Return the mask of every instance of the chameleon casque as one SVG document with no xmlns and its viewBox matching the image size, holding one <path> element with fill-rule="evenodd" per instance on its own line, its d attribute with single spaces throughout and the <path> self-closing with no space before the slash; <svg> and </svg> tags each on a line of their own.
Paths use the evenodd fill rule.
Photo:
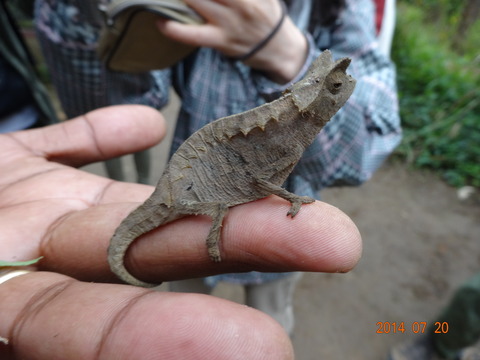
<svg viewBox="0 0 480 360">
<path fill-rule="evenodd" d="M 242 113 L 222 118 L 208 124 L 191 135 L 172 156 L 152 195 L 122 221 L 112 237 L 108 251 L 108 260 L 112 271 L 121 279 L 133 285 L 148 287 L 157 286 L 139 280 L 132 276 L 124 266 L 124 258 L 128 248 L 136 238 L 162 225 L 188 215 L 206 215 L 212 218 L 212 225 L 206 241 L 209 257 L 215 262 L 221 261 L 219 244 L 223 219 L 230 207 L 263 198 L 274 194 L 290 202 L 291 206 L 287 214 L 293 218 L 300 209 L 300 205 L 311 203 L 314 199 L 291 193 L 281 187 L 306 149 L 329 120 L 345 103 L 352 93 L 355 86 L 355 80 L 345 73 L 351 59 L 343 58 L 334 62 L 330 52 L 326 49 L 313 63 L 304 78 L 287 89 L 279 99 Z"/>
</svg>

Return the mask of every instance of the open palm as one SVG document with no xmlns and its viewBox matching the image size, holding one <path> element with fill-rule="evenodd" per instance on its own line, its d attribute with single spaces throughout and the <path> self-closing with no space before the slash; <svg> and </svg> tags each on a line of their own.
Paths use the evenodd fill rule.
<svg viewBox="0 0 480 360">
<path fill-rule="evenodd" d="M 0 358 L 59 359 L 157 359 L 227 359 L 231 358 L 266 359 L 288 359 L 293 357 L 290 341 L 279 325 L 258 311 L 208 296 L 189 294 L 161 293 L 124 285 L 104 284 L 99 282 L 117 282 L 108 267 L 106 251 L 111 234 L 122 219 L 151 193 L 153 187 L 117 182 L 72 168 L 144 149 L 159 141 L 164 133 L 163 119 L 157 111 L 143 106 L 118 106 L 95 111 L 76 119 L 46 128 L 0 135 L 0 261 L 19 261 L 44 256 L 33 273 L 15 278 L 1 285 L 0 298 L 0 336 L 10 339 L 10 345 L 0 345 Z M 320 202 L 303 207 L 294 220 L 285 217 L 290 203 L 274 196 L 232 208 L 226 218 L 222 232 L 224 261 L 217 265 L 210 261 L 203 242 L 209 230 L 210 220 L 205 217 L 187 217 L 162 227 L 144 236 L 133 245 L 127 256 L 127 266 L 133 274 L 146 281 L 172 280 L 237 271 L 261 270 L 268 271 L 349 271 L 358 260 L 361 250 L 360 236 L 352 222 L 339 210 Z"/>
</svg>

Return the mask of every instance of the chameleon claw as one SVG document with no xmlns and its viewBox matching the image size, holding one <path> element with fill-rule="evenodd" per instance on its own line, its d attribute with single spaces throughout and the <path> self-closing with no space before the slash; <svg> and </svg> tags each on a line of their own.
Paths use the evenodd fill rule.
<svg viewBox="0 0 480 360">
<path fill-rule="evenodd" d="M 292 218 L 299 212 L 301 205 L 301 203 L 297 202 L 293 203 L 292 204 L 288 212 L 287 211 L 287 216 L 291 216 Z"/>
</svg>

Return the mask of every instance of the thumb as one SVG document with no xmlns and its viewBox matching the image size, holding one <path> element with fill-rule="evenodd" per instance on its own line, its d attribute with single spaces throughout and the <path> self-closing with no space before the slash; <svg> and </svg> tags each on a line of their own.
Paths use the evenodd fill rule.
<svg viewBox="0 0 480 360">
<path fill-rule="evenodd" d="M 158 110 L 142 105 L 116 105 L 95 110 L 71 120 L 47 127 L 11 133 L 12 137 L 25 148 L 35 155 L 41 155 L 49 160 L 76 167 L 91 163 L 146 149 L 158 143 L 163 137 L 166 131 L 165 120 Z"/>
</svg>

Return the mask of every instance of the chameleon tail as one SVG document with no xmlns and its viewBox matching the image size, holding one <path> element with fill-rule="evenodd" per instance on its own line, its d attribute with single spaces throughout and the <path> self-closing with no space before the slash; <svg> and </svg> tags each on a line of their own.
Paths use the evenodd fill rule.
<svg viewBox="0 0 480 360">
<path fill-rule="evenodd" d="M 125 282 L 135 286 L 148 287 L 153 287 L 162 284 L 153 284 L 141 281 L 130 274 L 124 265 L 124 258 L 127 251 L 131 244 L 140 236 L 166 223 L 174 220 L 179 217 L 174 214 L 165 204 L 154 204 L 148 200 L 141 205 L 126 217 L 117 228 L 110 242 L 108 250 L 108 260 L 112 272 Z"/>
</svg>

